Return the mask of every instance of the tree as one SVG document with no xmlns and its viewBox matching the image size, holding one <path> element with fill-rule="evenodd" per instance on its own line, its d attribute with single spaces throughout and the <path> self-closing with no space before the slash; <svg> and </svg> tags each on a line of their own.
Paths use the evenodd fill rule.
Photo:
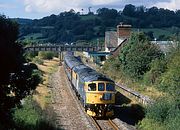
<svg viewBox="0 0 180 130">
<path fill-rule="evenodd" d="M 136 7 L 134 5 L 130 4 L 127 5 L 126 4 L 123 10 L 123 15 L 129 16 L 133 16 L 132 17 L 135 15 L 135 11 Z"/>
<path fill-rule="evenodd" d="M 4 122 L 8 118 L 9 110 L 19 104 L 22 99 L 31 93 L 31 90 L 35 89 L 36 85 L 40 82 L 39 74 L 33 70 L 38 68 L 33 64 L 28 64 L 23 56 L 23 53 L 22 46 L 16 42 L 16 41 L 18 37 L 18 25 L 17 23 L 12 21 L 4 16 L 0 16 L 0 60 L 1 61 L 0 74 L 0 122 Z"/>
<path fill-rule="evenodd" d="M 151 61 L 157 58 L 159 58 L 163 56 L 162 52 L 160 50 L 155 44 L 151 44 L 147 39 L 143 33 L 137 33 L 139 34 L 134 33 L 129 40 L 129 42 L 123 47 L 119 57 L 121 63 L 124 71 L 129 77 L 136 79 L 140 79 L 146 72 L 150 70 L 150 65 Z"/>
</svg>

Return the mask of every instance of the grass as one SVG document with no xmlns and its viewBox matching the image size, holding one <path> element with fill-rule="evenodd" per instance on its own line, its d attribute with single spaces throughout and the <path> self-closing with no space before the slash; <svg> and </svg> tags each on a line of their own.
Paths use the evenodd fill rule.
<svg viewBox="0 0 180 130">
<path fill-rule="evenodd" d="M 39 84 L 36 89 L 36 90 L 35 94 L 36 93 L 33 97 L 38 103 L 40 105 L 41 109 L 44 109 L 49 102 L 50 102 L 51 98 L 51 93 L 49 89 L 48 88 L 50 80 L 49 79 L 51 75 L 52 74 L 57 71 L 59 62 L 59 59 L 57 58 L 52 59 L 54 60 L 44 60 L 43 64 L 41 65 L 37 64 L 39 69 L 43 72 L 43 83 Z"/>
<path fill-rule="evenodd" d="M 125 84 L 127 87 L 132 89 L 137 92 L 138 92 L 143 95 L 146 96 L 148 96 L 153 99 L 157 99 L 163 95 L 166 93 L 161 92 L 153 86 L 142 85 L 144 84 L 140 82 L 133 82 L 132 80 L 125 78 L 122 79 L 121 77 L 117 82 Z"/>
<path fill-rule="evenodd" d="M 155 32 L 153 34 L 156 39 L 159 38 L 160 35 L 165 35 L 165 37 L 172 36 L 174 34 L 173 29 L 174 28 L 143 28 L 139 29 L 139 31 L 147 32 L 146 33 L 150 31 Z M 133 28 L 133 31 L 138 31 L 138 29 L 139 28 Z"/>
<path fill-rule="evenodd" d="M 24 35 L 24 40 L 22 41 L 29 42 L 27 41 L 34 42 L 43 41 L 47 39 L 45 38 L 41 38 L 43 37 L 42 34 L 43 33 L 32 33 L 30 34 L 29 34 L 25 36 Z"/>
</svg>

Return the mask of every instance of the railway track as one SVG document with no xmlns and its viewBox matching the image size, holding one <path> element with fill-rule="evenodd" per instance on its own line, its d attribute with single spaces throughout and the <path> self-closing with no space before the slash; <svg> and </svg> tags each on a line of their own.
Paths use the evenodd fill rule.
<svg viewBox="0 0 180 130">
<path fill-rule="evenodd" d="M 105 120 L 101 120 L 91 117 L 90 117 L 98 130 L 119 130 L 119 128 L 111 119 Z"/>
</svg>

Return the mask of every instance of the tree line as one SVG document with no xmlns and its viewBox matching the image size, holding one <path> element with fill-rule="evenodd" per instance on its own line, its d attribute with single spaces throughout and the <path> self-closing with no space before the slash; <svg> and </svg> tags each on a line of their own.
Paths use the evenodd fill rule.
<svg viewBox="0 0 180 130">
<path fill-rule="evenodd" d="M 54 15 L 48 16 L 41 19 L 36 19 L 26 24 L 22 24 L 20 30 L 20 37 L 24 36 L 31 33 L 43 33 L 41 38 L 45 38 L 47 42 L 73 42 L 79 40 L 91 40 L 95 39 L 99 37 L 104 37 L 106 31 L 114 28 L 121 22 L 127 24 L 131 24 L 135 28 L 152 28 L 175 27 L 180 27 L 180 10 L 173 11 L 167 9 L 154 7 L 148 8 L 141 6 L 136 7 L 136 6 L 130 4 L 126 5 L 122 11 L 119 11 L 115 9 L 101 8 L 97 10 L 95 14 L 91 12 L 85 15 L 81 15 L 79 12 L 75 12 L 72 8 L 69 12 L 62 12 L 58 15 Z M 178 28 L 174 33 L 177 35 L 179 34 Z"/>
</svg>

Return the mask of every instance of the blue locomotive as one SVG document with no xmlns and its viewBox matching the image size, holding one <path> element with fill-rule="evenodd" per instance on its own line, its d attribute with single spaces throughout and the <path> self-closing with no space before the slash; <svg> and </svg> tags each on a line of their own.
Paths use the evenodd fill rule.
<svg viewBox="0 0 180 130">
<path fill-rule="evenodd" d="M 66 54 L 64 58 L 64 65 L 65 71 L 67 74 L 67 76 L 71 83 L 76 94 L 80 100 L 88 115 L 96 117 L 109 117 L 113 115 L 114 113 L 112 108 L 115 103 L 115 84 L 112 80 L 101 74 L 89 67 L 85 65 L 84 65 L 82 61 L 76 57 L 70 54 Z"/>
</svg>

